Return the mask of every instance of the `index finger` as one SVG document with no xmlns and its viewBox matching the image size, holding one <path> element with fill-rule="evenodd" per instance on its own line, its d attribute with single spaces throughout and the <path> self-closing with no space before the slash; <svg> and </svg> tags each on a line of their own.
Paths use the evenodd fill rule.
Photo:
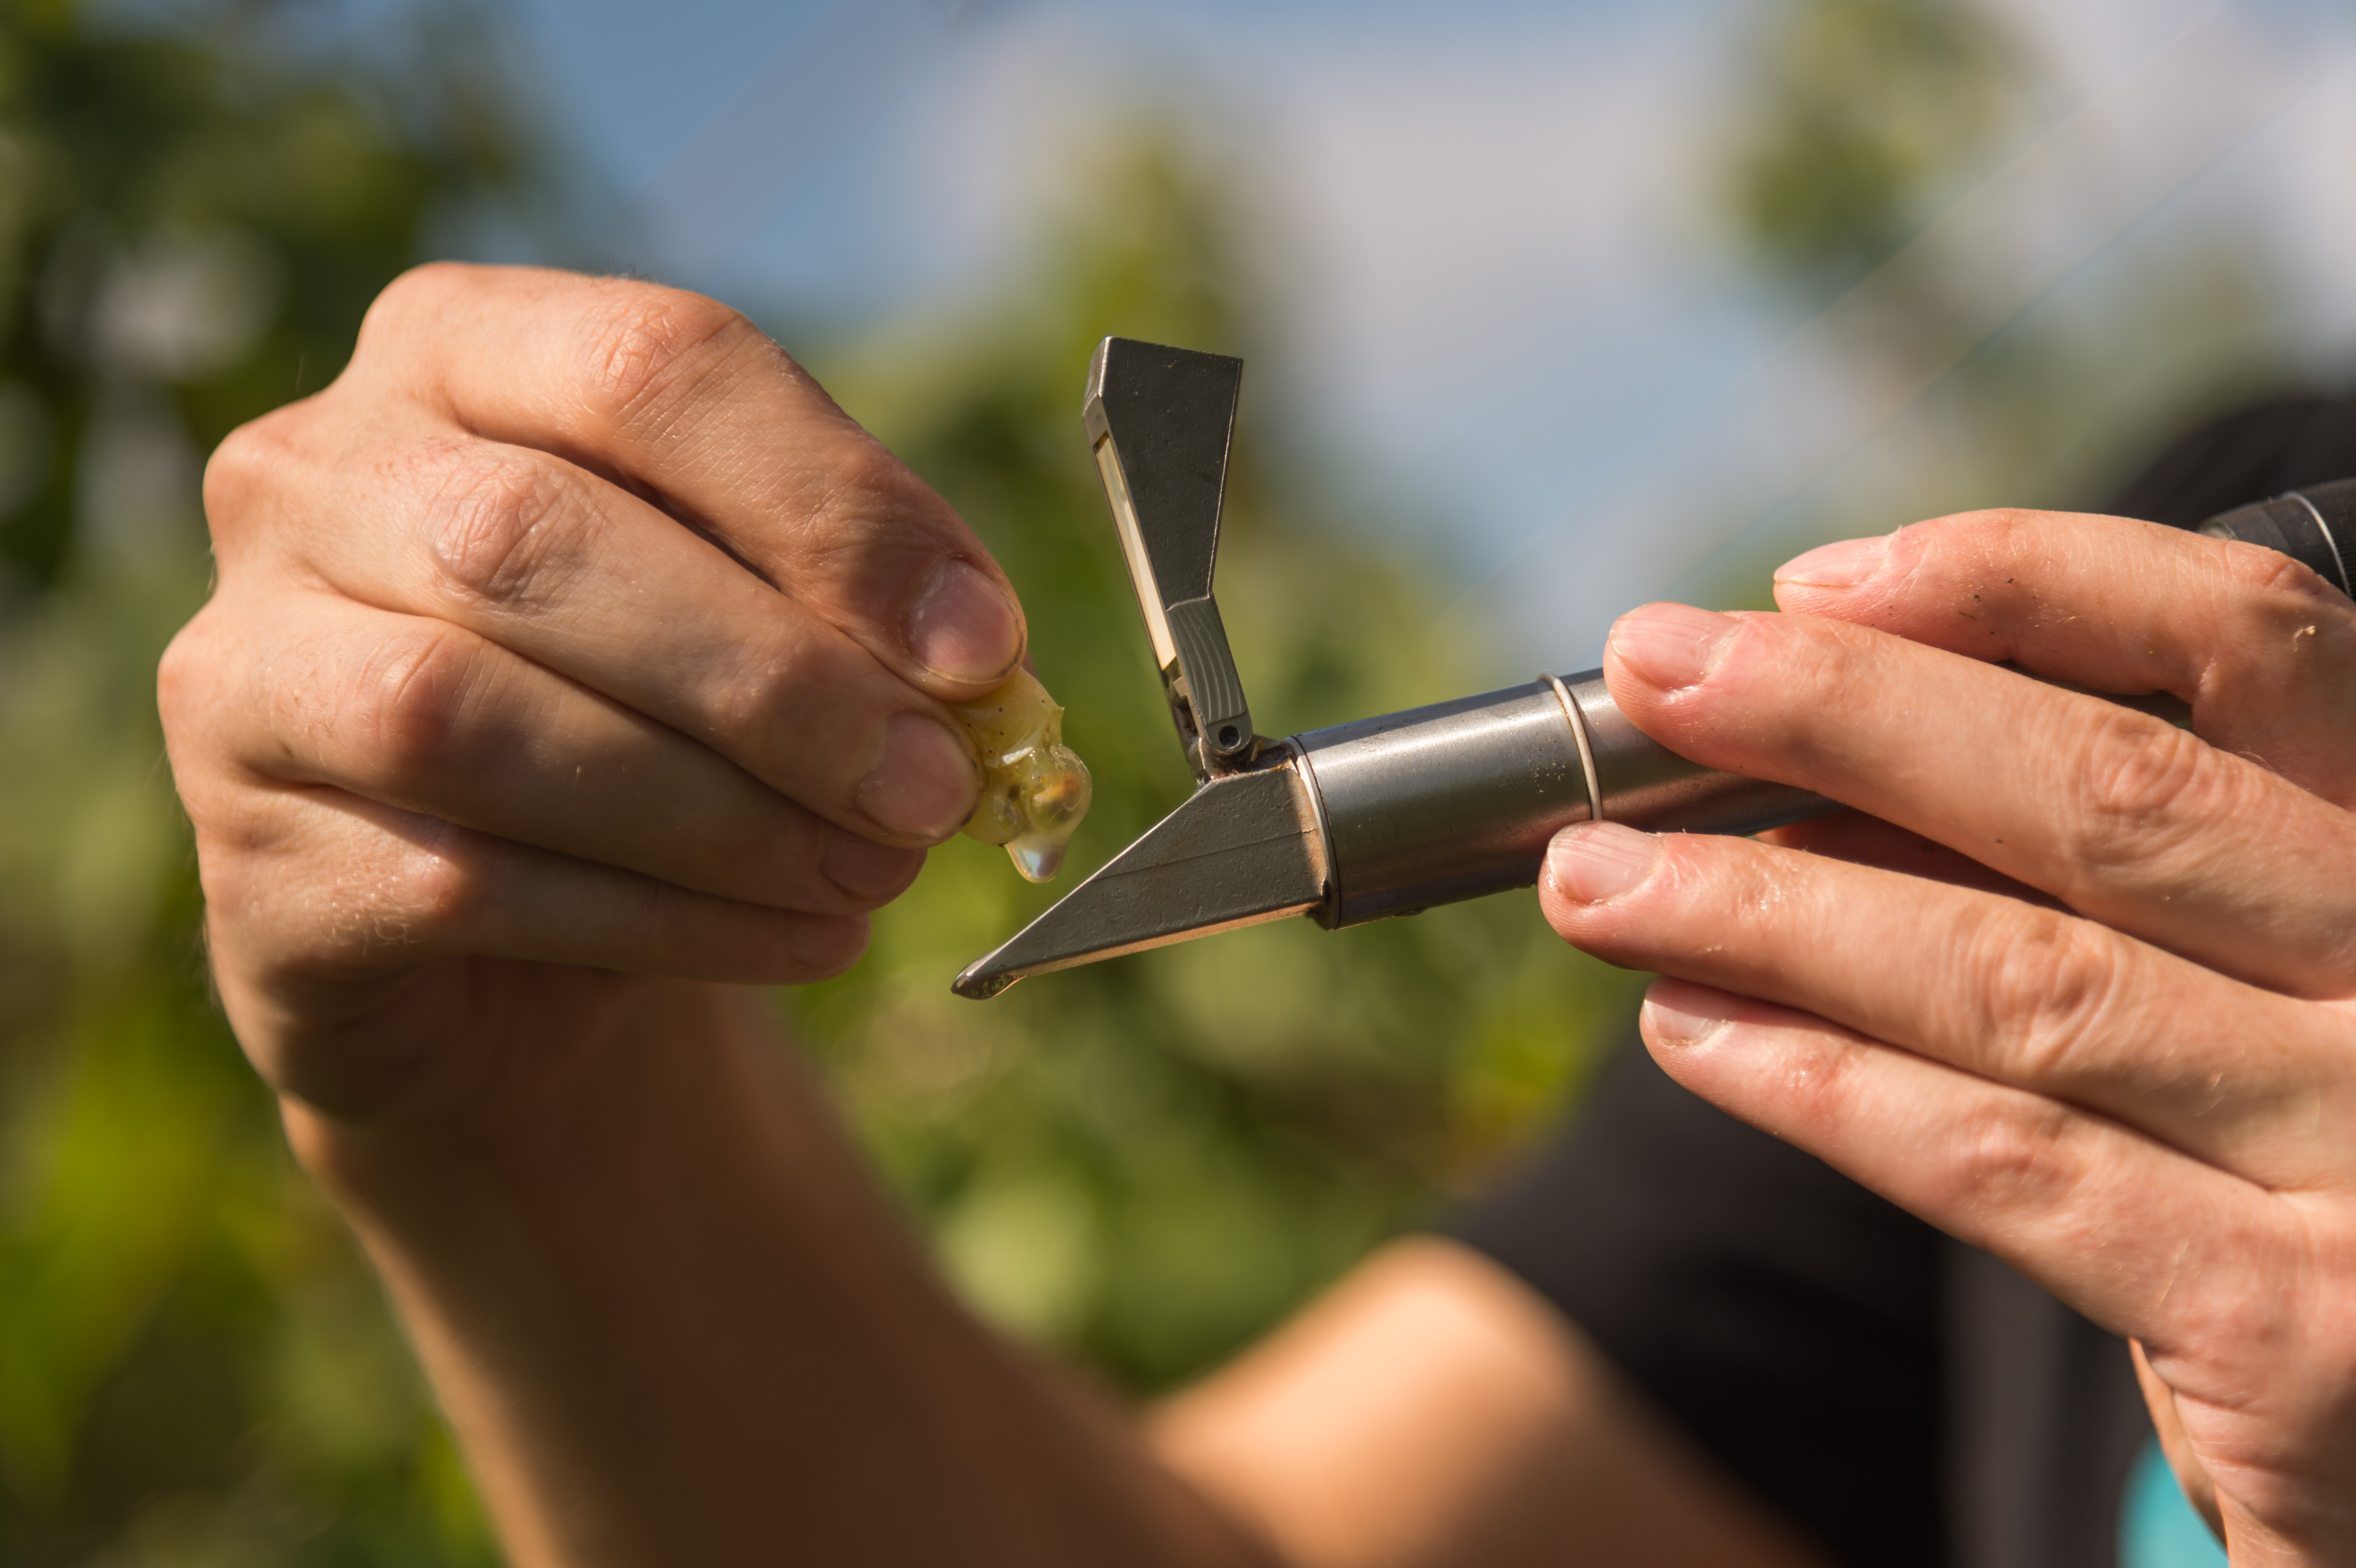
<svg viewBox="0 0 2356 1568">
<path fill-rule="evenodd" d="M 2304 788 L 2347 805 L 2356 771 L 2356 604 L 2297 561 L 2271 550 L 2126 518 L 2062 513 L 1992 511 L 1933 519 L 1878 539 L 1850 540 L 1812 550 L 1777 570 L 1776 600 L 1786 610 L 1849 621 L 1978 659 L 2008 660 L 2036 673 L 2115 693 L 2169 691 L 2192 706 L 2194 731 L 2223 752 L 2253 755 Z"/>
<path fill-rule="evenodd" d="M 2356 862 L 2356 819 L 2281 777 L 2149 716 L 1871 629 L 1811 615 L 1719 614 L 1657 604 L 1633 612 L 1615 624 L 1605 657 L 1616 700 L 1634 723 L 1695 762 L 1805 787 L 1935 839 L 2097 920 L 2251 982 L 2302 996 L 2340 996 L 2356 985 L 2356 898 L 2340 868 Z"/>
<path fill-rule="evenodd" d="M 919 688 L 948 699 L 970 696 L 1006 678 L 1022 656 L 1025 633 L 1016 597 L 995 563 L 954 509 L 851 419 L 796 362 L 741 314 L 701 295 L 641 282 L 538 270 L 438 263 L 403 275 L 370 308 L 354 369 L 409 377 L 408 390 L 477 434 L 548 452 L 625 485 L 715 541 Z M 373 344 L 396 338 L 400 351 L 370 354 Z"/>
</svg>

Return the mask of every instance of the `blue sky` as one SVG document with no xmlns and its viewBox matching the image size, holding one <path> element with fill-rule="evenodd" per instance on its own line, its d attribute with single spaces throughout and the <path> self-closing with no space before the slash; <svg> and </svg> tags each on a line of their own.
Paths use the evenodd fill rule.
<svg viewBox="0 0 2356 1568">
<path fill-rule="evenodd" d="M 1922 481 L 1940 463 L 1934 388 L 1879 385 L 1729 254 L 1718 213 L 1730 97 L 1765 0 L 1656 0 L 1653 5 L 1196 0 L 515 0 L 517 53 L 567 155 L 618 201 L 608 228 L 620 258 L 834 335 L 903 318 L 1005 286 L 1094 125 L 1142 97 L 1193 115 L 1218 146 L 1242 150 L 1268 229 L 1260 272 L 1285 308 L 1288 384 L 1315 410 L 1321 437 L 1392 495 L 1430 550 L 1478 585 L 1464 607 L 1503 629 L 1501 659 L 1571 666 L 1590 658 L 1617 608 L 1694 585 L 1730 535 L 1800 549 L 1828 526 L 1894 526 L 1928 495 L 1984 504 L 2057 500 Z M 2173 379 L 2153 407 L 2195 403 L 2200 384 L 2256 357 L 2326 368 L 2356 358 L 2356 16 L 2327 0 L 1987 0 L 2038 61 L 2038 98 L 2013 144 L 1933 236 L 1941 263 L 1986 283 L 1987 333 L 2098 322 L 2224 242 L 2247 260 L 2278 304 L 2255 345 L 2196 321 L 2135 324 L 2182 341 L 2175 353 L 2121 352 L 2121 375 Z M 348 10 L 395 8 L 405 0 L 347 0 Z"/>
</svg>

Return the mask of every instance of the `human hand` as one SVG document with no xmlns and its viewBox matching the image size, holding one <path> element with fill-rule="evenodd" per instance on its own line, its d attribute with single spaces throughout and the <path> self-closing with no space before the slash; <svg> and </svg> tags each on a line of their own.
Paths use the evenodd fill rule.
<svg viewBox="0 0 2356 1568">
<path fill-rule="evenodd" d="M 1617 963 L 1657 971 L 1642 1027 L 1663 1067 L 1697 1093 L 1800 1146 L 1957 1237 L 1997 1253 L 2104 1327 L 2130 1338 L 2168 1456 L 2244 1566 L 2356 1560 L 2356 607 L 2303 567 L 2265 550 L 2115 518 L 1991 512 L 1945 518 L 1802 557 L 1778 574 L 1779 616 L 1646 606 L 1615 627 L 1605 667 L 1617 703 L 1644 731 L 1693 761 L 1812 788 L 1867 813 L 1785 829 L 1773 843 L 1578 827 L 1558 837 L 1540 886 L 1547 915 L 1566 939 Z M 2191 731 L 1995 667 L 1997 659 L 2103 692 L 2173 692 L 2191 706 Z"/>
<path fill-rule="evenodd" d="M 220 582 L 165 656 L 158 688 L 176 780 L 197 832 L 213 967 L 229 1016 L 255 1063 L 279 1091 L 345 1119 L 495 1115 L 627 1025 L 659 1030 L 701 984 L 809 981 L 846 968 L 864 947 L 867 912 L 894 896 L 970 811 L 979 782 L 971 754 L 943 705 L 994 687 L 1021 658 L 1024 627 L 1011 588 L 960 519 L 746 319 L 704 298 L 640 283 L 530 270 L 434 265 L 398 279 L 372 306 L 350 366 L 329 389 L 233 433 L 205 478 Z"/>
</svg>

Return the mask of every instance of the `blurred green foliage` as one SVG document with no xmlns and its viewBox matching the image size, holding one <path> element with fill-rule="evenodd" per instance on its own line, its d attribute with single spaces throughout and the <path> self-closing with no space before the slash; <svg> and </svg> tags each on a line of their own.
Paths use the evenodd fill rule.
<svg viewBox="0 0 2356 1568">
<path fill-rule="evenodd" d="M 1096 773 L 1096 805 L 1056 889 L 1023 884 L 999 851 L 959 839 L 937 851 L 916 890 L 878 918 L 873 956 L 851 976 L 787 998 L 799 1032 L 828 1057 L 861 1131 L 935 1229 L 954 1277 L 1001 1321 L 1074 1349 L 1133 1389 L 1162 1388 L 1232 1350 L 1381 1239 L 1525 1145 L 1633 1002 L 1633 979 L 1562 947 L 1525 893 L 1330 935 L 1300 919 L 1040 978 L 984 1005 L 950 997 L 948 978 L 1173 807 L 1191 790 L 1078 416 L 1083 371 L 1107 332 L 1242 354 L 1248 368 L 1218 575 L 1225 616 L 1262 729 L 1277 734 L 1468 693 L 1480 652 L 1461 625 L 1438 632 L 1440 572 L 1378 549 L 1364 519 L 1333 517 L 1256 389 L 1270 338 L 1237 295 L 1226 185 L 1174 155 L 1175 138 L 1143 133 L 1104 155 L 1070 220 L 1039 245 L 1029 293 L 982 322 L 927 325 L 818 367 L 841 399 L 959 507 L 1012 575 L 1030 615 L 1037 670 L 1068 711 L 1065 735 Z"/>
<path fill-rule="evenodd" d="M 494 189 L 514 170 L 513 140 L 460 69 L 412 84 L 341 59 L 301 58 L 272 48 L 272 5 L 209 11 L 203 33 L 110 32 L 71 3 L 0 0 L 0 1562 L 13 1564 L 442 1563 L 494 1560 L 460 1466 L 339 1223 L 288 1165 L 270 1102 L 245 1067 L 205 987 L 191 853 L 164 765 L 153 698 L 155 658 L 206 592 L 209 571 L 195 491 L 203 451 L 231 427 L 333 376 L 375 291 L 411 261 L 436 212 Z"/>
<path fill-rule="evenodd" d="M 233 425 L 332 377 L 376 288 L 419 253 L 439 213 L 517 191 L 537 176 L 501 111 L 495 55 L 445 31 L 438 46 L 363 61 L 273 46 L 284 5 L 208 5 L 201 32 L 107 32 L 69 0 L 0 0 L 0 1563 L 392 1564 L 495 1561 L 464 1474 L 355 1249 L 284 1153 L 273 1115 L 205 993 L 190 851 L 165 776 L 151 695 L 154 659 L 208 583 L 195 487 L 202 452 Z M 968 1297 L 1016 1331 L 1072 1351 L 1137 1392 L 1168 1387 L 1256 1335 L 1381 1237 L 1432 1213 L 1528 1146 L 1623 1019 L 1636 983 L 1554 943 L 1523 894 L 1330 935 L 1299 920 L 1032 981 L 989 1005 L 951 998 L 948 977 L 1045 905 L 993 849 L 957 840 L 877 924 L 873 954 L 851 976 L 777 1000 Z M 1250 371 L 1219 587 L 1256 714 L 1278 733 L 1463 693 L 1482 650 L 1433 634 L 1442 575 L 1333 504 L 1263 391 L 1280 336 L 1242 284 L 1227 172 L 1179 155 L 1184 137 L 1146 127 L 1104 154 L 1014 295 L 810 354 L 820 378 L 971 519 L 1024 595 L 1037 662 L 1098 785 L 1065 888 L 1176 804 L 1189 788 L 1077 419 L 1082 368 L 1108 331 L 1244 354 Z M 1784 279 L 1821 293 L 1887 254 L 1995 133 L 2016 59 L 1971 8 L 1925 0 L 1770 0 L 1735 179 L 1739 223 Z M 2083 384 L 2051 357 L 1985 372 L 2039 410 Z M 1982 463 L 2025 444 L 2025 414 L 1978 392 Z"/>
<path fill-rule="evenodd" d="M 1772 270 L 1824 295 L 1837 293 L 1890 257 L 1933 215 L 1929 208 L 1987 159 L 2021 112 L 2025 58 L 1982 7 L 1966 0 L 1773 0 L 1761 9 L 1750 102 L 1739 121 L 1745 137 L 1731 165 L 1731 215 L 1740 237 Z"/>
<path fill-rule="evenodd" d="M 0 405 L 20 411 L 17 441 L 0 450 L 0 553 L 15 586 L 0 618 L 0 746 L 10 803 L 0 832 L 0 1560 L 12 1563 L 461 1563 L 494 1557 L 461 1470 L 369 1278 L 338 1225 L 284 1156 L 273 1115 L 205 993 L 190 854 L 162 765 L 151 694 L 155 657 L 207 587 L 196 487 L 201 451 L 236 423 L 332 377 L 373 291 L 411 259 L 435 211 L 515 176 L 511 140 L 472 100 L 337 59 L 291 61 L 258 24 L 207 36 L 105 33 L 72 7 L 10 4 L 0 23 L 0 154 L 28 171 L 0 237 Z M 873 956 L 849 978 L 780 999 L 957 1279 L 981 1308 L 1147 1391 L 1195 1371 L 1261 1329 L 1371 1244 L 1520 1145 L 1556 1107 L 1632 984 L 1555 944 L 1524 896 L 1336 937 L 1301 922 L 1035 983 L 989 1007 L 952 1000 L 949 976 L 1044 904 L 995 851 L 959 840 L 879 924 Z M 1097 776 L 1098 803 L 1065 886 L 1173 805 L 1188 788 L 1076 416 L 1081 371 L 1107 330 L 1261 356 L 1215 181 L 1147 132 L 1105 161 L 1023 296 L 817 358 L 825 379 L 973 519 L 1024 592 L 1040 665 Z M 1430 637 L 1430 571 L 1374 552 L 1364 529 L 1322 514 L 1314 482 L 1255 404 L 1232 499 L 1222 589 L 1258 710 L 1286 731 L 1460 693 L 1470 650 Z"/>
<path fill-rule="evenodd" d="M 1982 0 L 1759 0 L 1729 133 L 1726 191 L 1728 225 L 1767 283 L 1804 311 L 1838 304 L 1842 373 L 1859 389 L 1878 384 L 1926 386 L 1827 475 L 1757 517 L 1687 580 L 1697 598 L 1718 604 L 1768 606 L 1771 569 L 1800 549 L 1831 539 L 1881 533 L 1912 520 L 1994 506 L 2094 510 L 2174 432 L 2313 372 L 2311 349 L 2284 312 L 2265 251 L 2244 234 L 2218 228 L 2102 247 L 2013 317 L 1990 320 L 1984 302 L 2005 271 L 2029 265 L 2050 214 L 1995 214 L 2008 231 L 1912 244 L 2009 160 L 2072 144 L 2089 172 L 2107 167 L 2009 17 Z M 2083 197 L 2093 211 L 2115 197 L 2092 173 Z"/>
<path fill-rule="evenodd" d="M 461 37 L 427 31 L 426 66 L 389 80 L 350 60 L 289 62 L 271 40 L 284 3 L 209 6 L 185 36 L 104 29 L 70 0 L 5 0 L 0 8 L 0 564 L 43 585 L 60 577 L 74 544 L 83 453 L 115 403 L 155 389 L 168 394 L 187 439 L 205 451 L 237 424 L 329 379 L 345 359 L 360 314 L 391 272 L 412 256 L 423 222 L 457 199 L 492 192 L 516 176 L 515 134 Z M 421 25 L 447 33 L 460 24 L 429 11 Z"/>
</svg>

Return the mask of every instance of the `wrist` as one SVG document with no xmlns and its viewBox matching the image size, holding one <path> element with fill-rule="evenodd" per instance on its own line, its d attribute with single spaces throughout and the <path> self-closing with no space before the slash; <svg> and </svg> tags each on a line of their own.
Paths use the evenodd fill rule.
<svg viewBox="0 0 2356 1568">
<path fill-rule="evenodd" d="M 545 1201 L 595 1189 L 616 1164 L 663 1159 L 664 1146 L 717 1135 L 720 1124 L 741 1114 L 748 1078 L 798 1080 L 775 1061 L 776 1038 L 758 993 L 736 987 L 599 976 L 586 997 L 572 987 L 537 1009 L 519 1002 L 515 1022 L 469 1020 L 465 1028 L 438 1028 L 431 1008 L 386 1008 L 402 1024 L 311 1022 L 278 1038 L 280 1072 L 264 1072 L 276 1088 L 290 1144 L 302 1165 L 356 1221 L 380 1210 L 387 1221 L 421 1204 L 460 1202 L 459 1186 L 516 1197 L 538 1189 Z"/>
</svg>

